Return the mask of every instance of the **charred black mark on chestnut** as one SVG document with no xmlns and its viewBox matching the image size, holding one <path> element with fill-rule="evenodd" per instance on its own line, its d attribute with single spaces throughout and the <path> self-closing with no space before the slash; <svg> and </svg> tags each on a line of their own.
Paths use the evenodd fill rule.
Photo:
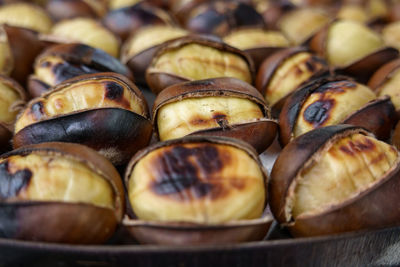
<svg viewBox="0 0 400 267">
<path fill-rule="evenodd" d="M 40 120 L 43 116 L 44 115 L 43 104 L 42 102 L 38 102 L 34 103 L 31 107 L 31 111 L 34 117 L 38 120 Z"/>
<path fill-rule="evenodd" d="M 46 68 L 50 67 L 52 64 L 48 61 L 44 61 L 46 62 L 42 62 L 40 65 L 41 67 Z"/>
<path fill-rule="evenodd" d="M 121 100 L 122 97 L 124 92 L 124 88 L 120 85 L 114 82 L 109 82 L 105 84 L 106 92 L 105 97 L 111 100 Z"/>
<path fill-rule="evenodd" d="M 32 176 L 32 172 L 27 169 L 20 170 L 14 173 L 10 173 L 8 161 L 5 161 L 0 164 L 0 198 L 4 199 L 16 196 L 20 190 L 28 186 Z"/>
<path fill-rule="evenodd" d="M 157 195 L 169 195 L 180 200 L 184 200 L 188 198 L 201 198 L 207 195 L 212 195 L 213 191 L 218 190 L 216 184 L 209 180 L 216 173 L 222 169 L 224 164 L 229 163 L 229 157 L 220 153 L 217 148 L 207 145 L 200 145 L 193 148 L 188 148 L 181 146 L 176 146 L 162 154 L 162 156 L 155 159 L 153 166 L 155 166 L 155 180 L 150 187 Z"/>
<path fill-rule="evenodd" d="M 343 152 L 352 156 L 360 152 L 373 151 L 376 147 L 376 146 L 371 140 L 367 139 L 366 139 L 361 142 L 362 141 L 351 141 L 346 145 L 340 146 L 339 150 L 340 149 Z"/>
<path fill-rule="evenodd" d="M 68 62 L 62 62 L 64 63 L 59 63 L 54 65 L 53 68 L 53 72 L 55 75 L 57 84 L 58 83 L 62 82 L 65 80 L 78 76 L 86 74 L 90 74 L 99 72 L 99 70 L 93 69 L 87 66 L 83 65 L 74 65 Z"/>
<path fill-rule="evenodd" d="M 308 106 L 305 110 L 303 116 L 306 121 L 310 123 L 315 127 L 322 125 L 329 119 L 332 108 L 335 104 L 335 100 L 331 99 L 326 99 L 328 100 L 320 100 L 313 103 Z"/>
<path fill-rule="evenodd" d="M 307 61 L 306 60 L 305 65 L 308 71 L 313 72 L 316 70 L 316 62 L 312 61 Z"/>
<path fill-rule="evenodd" d="M 315 92 L 319 92 L 324 93 L 328 91 L 331 92 L 339 93 L 343 93 L 346 92 L 346 89 L 354 89 L 358 86 L 357 85 L 355 82 L 349 81 L 335 81 L 333 82 L 329 82 L 320 86 Z"/>
</svg>

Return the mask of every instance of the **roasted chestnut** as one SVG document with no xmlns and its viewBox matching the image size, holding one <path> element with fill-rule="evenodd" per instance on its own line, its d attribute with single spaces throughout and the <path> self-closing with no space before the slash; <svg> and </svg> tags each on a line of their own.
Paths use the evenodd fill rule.
<svg viewBox="0 0 400 267">
<path fill-rule="evenodd" d="M 268 104 L 271 105 L 274 116 L 278 116 L 283 105 L 288 96 L 293 92 L 302 84 L 328 70 L 328 64 L 322 59 L 313 54 L 305 48 L 299 47 L 289 48 L 275 53 L 263 61 L 257 73 L 255 84 L 257 88 L 263 95 Z"/>
<path fill-rule="evenodd" d="M 45 5 L 46 9 L 52 17 L 53 19 L 57 20 L 69 19 L 77 17 L 89 17 L 93 18 L 102 17 L 107 11 L 108 5 L 107 0 L 47 0 Z"/>
<path fill-rule="evenodd" d="M 124 43 L 121 49 L 121 61 L 129 66 L 133 73 L 135 78 L 135 82 L 144 83 L 146 82 L 145 77 L 145 73 L 155 53 L 162 43 L 177 38 L 187 35 L 188 32 L 178 27 L 167 25 L 152 25 L 143 27 L 133 33 L 129 39 Z"/>
<path fill-rule="evenodd" d="M 258 26 L 262 27 L 265 26 L 263 18 L 251 5 L 237 1 L 211 1 L 193 8 L 190 12 L 184 24 L 186 28 L 193 32 L 203 34 L 212 34 L 220 36 L 225 35 L 234 29 L 247 26 Z"/>
<path fill-rule="evenodd" d="M 135 4 L 136 4 L 142 0 L 109 0 L 109 8 L 112 10 L 127 7 L 131 6 Z"/>
<path fill-rule="evenodd" d="M 381 37 L 366 26 L 358 22 L 347 20 L 337 20 L 322 29 L 314 36 L 310 42 L 311 49 L 324 58 L 332 65 L 336 67 L 339 71 L 350 75 L 354 77 L 359 81 L 363 83 L 367 82 L 371 75 L 382 65 L 398 56 L 398 52 L 396 49 L 384 46 L 384 43 Z"/>
<path fill-rule="evenodd" d="M 95 20 L 90 18 L 75 18 L 62 21 L 54 25 L 51 31 L 50 35 L 44 36 L 42 40 L 57 43 L 82 43 L 103 50 L 114 57 L 118 57 L 119 53 L 119 47 L 120 43 L 118 38 L 114 34 L 108 30 Z"/>
<path fill-rule="evenodd" d="M 334 124 L 346 123 L 364 127 L 374 133 L 381 139 L 385 140 L 389 138 L 391 130 L 396 117 L 394 107 L 389 97 L 377 98 L 373 91 L 367 87 L 345 77 L 338 76 L 334 77 L 321 77 L 312 81 L 294 93 L 286 100 L 279 117 L 280 131 L 280 139 L 282 143 L 286 145 L 295 138 L 313 129 Z"/>
<path fill-rule="evenodd" d="M 228 138 L 206 137 L 193 136 L 158 143 L 137 153 L 128 165 L 125 175 L 125 182 L 128 192 L 129 200 L 135 216 L 130 220 L 124 220 L 124 224 L 141 243 L 174 244 L 210 244 L 239 242 L 262 239 L 271 223 L 269 215 L 262 217 L 266 202 L 266 174 L 257 155 L 253 149 L 246 144 L 237 140 Z"/>
<path fill-rule="evenodd" d="M 299 8 L 287 12 L 282 16 L 278 22 L 278 26 L 280 30 L 284 33 L 293 44 L 298 45 L 302 44 L 307 41 L 310 37 L 323 27 L 328 24 L 331 20 L 330 16 L 326 12 L 321 9 L 315 8 Z"/>
<path fill-rule="evenodd" d="M 49 47 L 36 58 L 34 66 L 34 74 L 29 77 L 28 89 L 32 97 L 36 97 L 47 91 L 52 87 L 66 80 L 80 75 L 101 72 L 115 72 L 132 79 L 132 75 L 128 68 L 115 58 L 111 56 L 102 50 L 98 49 L 82 44 L 62 44 Z"/>
<path fill-rule="evenodd" d="M 153 108 L 153 124 L 160 141 L 178 138 L 188 135 L 197 135 L 226 136 L 240 139 L 249 143 L 260 153 L 264 151 L 272 142 L 275 138 L 277 129 L 277 123 L 271 119 L 269 108 L 266 105 L 261 94 L 253 87 L 247 83 L 234 78 L 214 78 L 216 79 L 198 80 L 174 85 L 165 89 L 159 94 L 155 100 Z"/>
<path fill-rule="evenodd" d="M 253 81 L 254 69 L 252 60 L 249 56 L 240 50 L 230 46 L 214 38 L 199 36 L 188 36 L 169 41 L 165 43 L 159 48 L 146 72 L 146 79 L 147 83 L 153 92 L 157 94 L 165 88 L 176 83 L 193 80 L 197 80 L 220 77 L 231 77 L 240 79 L 251 84 Z"/>
<path fill-rule="evenodd" d="M 248 54 L 249 54 L 253 61 L 257 71 L 263 60 L 275 52 L 285 47 L 289 46 L 289 41 L 281 32 L 277 31 L 268 31 L 261 28 L 243 28 L 241 29 L 235 30 L 230 33 L 223 38 L 224 42 L 232 46 L 244 50 Z"/>
<path fill-rule="evenodd" d="M 387 46 L 390 46 L 400 50 L 400 32 L 399 34 L 400 28 L 400 21 L 398 22 L 394 22 L 386 25 L 382 30 L 382 36 L 384 41 Z"/>
<path fill-rule="evenodd" d="M 297 138 L 287 145 L 278 157 L 273 168 L 269 182 L 269 201 L 272 212 L 280 224 L 287 227 L 294 236 L 311 236 L 333 234 L 364 229 L 373 229 L 397 225 L 399 224 L 400 214 L 398 207 L 400 196 L 397 189 L 400 185 L 400 175 L 399 152 L 393 147 L 376 139 L 366 131 L 360 128 L 347 125 L 338 125 L 320 128 L 307 133 Z"/>
<path fill-rule="evenodd" d="M 343 5 L 339 10 L 336 16 L 338 19 L 345 20 L 353 20 L 362 23 L 367 23 L 370 19 L 366 9 L 363 6 L 354 4 L 346 4 L 348 5 Z"/>
<path fill-rule="evenodd" d="M 141 92 L 133 83 L 124 76 L 114 73 L 98 73 L 79 76 L 65 81 L 40 97 L 33 99 L 21 113 L 15 124 L 15 134 L 13 138 L 13 146 L 16 148 L 25 145 L 53 141 L 71 142 L 84 144 L 98 151 L 116 165 L 124 164 L 138 150 L 144 147 L 149 143 L 152 132 L 152 126 L 148 116 L 147 105 Z"/>
<path fill-rule="evenodd" d="M 51 19 L 47 13 L 40 7 L 36 5 L 29 3 L 24 3 L 16 3 L 4 5 L 0 7 L 0 24 L 6 24 L 12 26 L 24 28 L 32 30 L 43 33 L 49 32 L 51 28 L 53 23 Z"/>
<path fill-rule="evenodd" d="M 111 11 L 105 16 L 103 20 L 103 24 L 123 40 L 124 40 L 128 37 L 130 33 L 136 31 L 141 27 L 145 25 L 174 25 L 174 19 L 167 12 L 160 8 L 154 6 L 138 3 L 138 4 L 117 9 Z"/>
<path fill-rule="evenodd" d="M 1 237 L 38 241 L 87 244 L 92 243 L 103 243 L 113 234 L 117 224 L 121 221 L 124 211 L 124 191 L 120 176 L 111 163 L 93 150 L 81 145 L 65 143 L 44 143 L 42 144 L 23 147 L 0 156 L 0 233 Z"/>
</svg>

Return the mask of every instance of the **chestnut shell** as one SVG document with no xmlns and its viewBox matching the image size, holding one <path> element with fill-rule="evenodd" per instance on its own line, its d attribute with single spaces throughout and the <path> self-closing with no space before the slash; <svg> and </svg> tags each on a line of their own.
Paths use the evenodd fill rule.
<svg viewBox="0 0 400 267">
<path fill-rule="evenodd" d="M 317 152 L 323 148 L 325 144 L 337 138 L 357 133 L 369 135 L 369 133 L 358 127 L 347 125 L 335 125 L 316 129 L 297 138 L 286 146 L 279 156 L 273 168 L 268 187 L 270 199 L 271 210 L 278 221 L 286 225 L 290 231 L 295 236 L 309 236 L 334 234 L 342 232 L 353 231 L 364 229 L 374 229 L 389 226 L 398 225 L 400 218 L 397 205 L 399 196 L 398 191 L 400 188 L 400 163 L 375 185 L 356 196 L 338 205 L 332 207 L 321 213 L 310 216 L 298 216 L 295 221 L 287 222 L 285 216 L 285 200 L 290 186 L 297 174 L 312 157 Z"/>
<path fill-rule="evenodd" d="M 0 214 L 2 215 L 0 219 L 0 234 L 2 237 L 40 241 L 84 244 L 95 243 L 102 243 L 108 239 L 113 233 L 117 224 L 121 221 L 125 210 L 124 193 L 122 182 L 118 173 L 112 164 L 93 150 L 80 144 L 58 143 L 42 143 L 42 144 L 23 147 L 0 156 L 6 158 L 13 155 L 26 155 L 33 152 L 57 154 L 71 157 L 83 163 L 94 171 L 102 175 L 110 184 L 115 194 L 115 210 L 99 207 L 91 204 L 81 203 L 74 203 L 55 201 L 39 201 L 5 202 L 0 203 Z"/>
<path fill-rule="evenodd" d="M 248 99 L 258 104 L 263 112 L 265 119 L 259 121 L 233 125 L 228 130 L 221 127 L 210 128 L 191 133 L 190 135 L 221 136 L 236 138 L 249 143 L 261 154 L 275 139 L 277 128 L 277 122 L 271 119 L 270 112 L 262 96 L 254 87 L 243 81 L 233 78 L 216 78 L 211 79 L 192 81 L 174 85 L 166 88 L 158 95 L 154 102 L 152 120 L 156 133 L 158 133 L 157 126 L 157 115 L 160 108 L 167 104 L 179 101 L 186 98 L 197 98 L 210 96 L 223 97 L 236 97 Z"/>
<path fill-rule="evenodd" d="M 161 45 L 154 56 L 151 65 L 155 64 L 155 63 L 160 56 L 169 51 L 177 49 L 189 44 L 198 44 L 211 47 L 221 51 L 232 53 L 243 58 L 247 62 L 253 81 L 254 79 L 254 64 L 251 58 L 245 53 L 243 51 L 228 45 L 220 40 L 221 39 L 208 36 L 202 36 L 194 35 L 192 36 L 187 36 L 168 41 Z M 152 73 L 146 72 L 146 79 L 147 83 L 153 92 L 157 94 L 167 87 L 175 84 L 188 81 L 188 79 L 173 74 L 165 73 Z"/>
</svg>

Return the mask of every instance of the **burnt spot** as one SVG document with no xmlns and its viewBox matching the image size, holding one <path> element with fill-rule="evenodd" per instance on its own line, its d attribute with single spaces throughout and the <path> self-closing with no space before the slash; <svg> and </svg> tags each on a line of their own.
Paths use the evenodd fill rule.
<svg viewBox="0 0 400 267">
<path fill-rule="evenodd" d="M 353 150 L 360 151 L 370 151 L 375 149 L 376 147 L 376 145 L 369 139 L 363 139 L 362 141 L 358 140 L 356 141 L 350 142 L 350 146 L 351 146 Z"/>
<path fill-rule="evenodd" d="M 190 124 L 195 125 L 202 125 L 207 123 L 208 121 L 207 119 L 199 118 L 194 118 L 190 120 Z"/>
<path fill-rule="evenodd" d="M 335 104 L 335 100 L 331 99 L 326 99 L 328 100 L 320 100 L 313 103 L 308 106 L 305 110 L 303 116 L 306 121 L 313 125 L 314 128 L 318 127 L 322 125 L 329 119 L 332 108 Z"/>
<path fill-rule="evenodd" d="M 86 74 L 90 74 L 99 72 L 99 70 L 93 69 L 87 66 L 83 65 L 75 65 L 69 63 L 69 62 L 65 62 L 63 63 L 55 64 L 53 67 L 53 72 L 55 76 L 56 80 L 56 83 L 59 83 L 71 78 L 82 75 Z"/>
<path fill-rule="evenodd" d="M 208 145 L 201 145 L 190 148 L 178 145 L 163 153 L 162 156 L 156 158 L 152 164 L 155 168 L 154 173 L 156 178 L 151 185 L 151 190 L 158 195 L 168 195 L 173 198 L 182 201 L 201 198 L 208 195 L 211 196 L 213 191 L 217 190 L 216 183 L 212 181 L 214 174 L 218 173 L 229 160 L 226 156 L 222 157 L 216 147 Z"/>
<path fill-rule="evenodd" d="M 353 150 L 349 147 L 345 145 L 339 147 L 340 151 L 344 152 L 346 154 L 353 156 L 355 154 Z"/>
<path fill-rule="evenodd" d="M 0 198 L 4 199 L 17 196 L 18 193 L 24 188 L 28 186 L 32 176 L 32 172 L 27 169 L 20 170 L 14 173 L 10 173 L 8 160 L 0 164 Z"/>
<path fill-rule="evenodd" d="M 41 101 L 34 103 L 31 107 L 31 112 L 34 117 L 37 120 L 39 120 L 44 116 L 43 103 Z"/>
<path fill-rule="evenodd" d="M 47 68 L 49 68 L 52 64 L 48 61 L 44 61 L 46 62 L 42 62 L 40 65 L 40 67 Z"/>
<path fill-rule="evenodd" d="M 122 86 L 117 83 L 113 82 L 108 82 L 105 84 L 106 94 L 105 92 L 105 97 L 111 100 L 121 100 L 122 96 L 123 98 L 124 89 Z"/>
<path fill-rule="evenodd" d="M 312 72 L 312 73 L 318 70 L 318 65 L 316 61 L 315 61 L 313 57 L 311 59 L 306 61 L 305 64 L 306 67 L 308 71 Z"/>
<path fill-rule="evenodd" d="M 341 93 L 345 93 L 347 89 L 354 89 L 358 86 L 357 85 L 355 82 L 349 81 L 332 81 L 334 82 L 329 82 L 320 86 L 315 92 L 323 93 L 330 92 Z"/>
<path fill-rule="evenodd" d="M 214 113 L 213 115 L 213 119 L 217 122 L 218 125 L 224 129 L 226 129 L 230 128 L 229 125 L 229 123 L 227 119 L 225 114 L 218 113 Z"/>
</svg>

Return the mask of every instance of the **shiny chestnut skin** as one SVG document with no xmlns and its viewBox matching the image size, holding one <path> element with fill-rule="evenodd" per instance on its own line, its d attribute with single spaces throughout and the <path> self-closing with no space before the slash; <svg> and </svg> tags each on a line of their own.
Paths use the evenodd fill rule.
<svg viewBox="0 0 400 267">
<path fill-rule="evenodd" d="M 89 0 L 47 0 L 45 7 L 53 19 L 57 21 L 67 19 L 78 17 L 86 17 L 97 18 L 102 17 L 106 13 L 107 9 L 107 0 L 95 0 L 97 1 Z"/>
<path fill-rule="evenodd" d="M 295 47 L 293 48 L 287 48 L 273 54 L 263 61 L 257 73 L 255 85 L 256 87 L 262 94 L 266 100 L 271 105 L 272 111 L 274 116 L 278 116 L 282 107 L 289 95 L 297 89 L 303 84 L 312 79 L 319 76 L 328 70 L 328 65 L 324 60 L 313 54 L 307 49 L 303 47 Z"/>
<path fill-rule="evenodd" d="M 109 11 L 106 15 L 102 20 L 103 24 L 108 28 L 115 34 L 119 36 L 123 40 L 128 39 L 129 34 L 137 30 L 141 27 L 145 25 L 171 25 L 175 24 L 174 19 L 165 11 L 160 8 L 154 6 L 138 3 L 138 4 Z"/>
<path fill-rule="evenodd" d="M 220 36 L 226 35 L 227 33 L 236 28 L 248 26 L 258 26 L 262 27 L 265 26 L 262 16 L 250 5 L 244 3 L 238 2 L 213 1 L 197 6 L 191 11 L 184 24 L 187 29 L 193 32 L 203 34 L 212 34 Z"/>
<path fill-rule="evenodd" d="M 399 52 L 395 49 L 390 47 L 385 47 L 383 41 L 379 35 L 375 33 L 370 29 L 360 23 L 349 21 L 337 20 L 326 26 L 317 33 L 312 38 L 309 43 L 311 50 L 327 60 L 329 64 L 334 66 L 336 71 L 356 78 L 356 80 L 362 83 L 366 83 L 372 74 L 381 66 L 391 60 L 398 57 Z"/>
<path fill-rule="evenodd" d="M 28 83 L 28 91 L 32 97 L 37 97 L 59 83 L 71 78 L 81 75 L 102 72 L 113 72 L 121 74 L 132 80 L 132 74 L 128 68 L 119 61 L 102 50 L 98 49 L 82 44 L 61 44 L 49 47 L 36 57 L 34 67 L 35 73 L 29 76 Z"/>
<path fill-rule="evenodd" d="M 49 242 L 83 244 L 103 243 L 113 234 L 117 225 L 122 219 L 125 209 L 124 192 L 121 178 L 116 170 L 110 162 L 93 150 L 83 145 L 66 143 L 43 143 L 36 145 L 26 146 L 2 155 L 0 159 L 0 177 L 1 197 L 0 210 L 2 215 L 1 219 L 1 236 L 9 238 Z M 82 183 L 79 189 L 77 184 L 86 179 L 93 181 L 91 190 L 104 190 L 110 194 L 107 198 L 107 205 L 103 206 L 100 199 L 96 199 L 91 196 L 84 196 L 79 190 L 89 185 Z M 71 192 L 69 198 L 63 195 L 67 189 L 68 183 L 76 183 L 70 184 L 71 188 L 78 191 Z M 58 183 L 45 183 L 46 179 L 60 182 Z M 40 192 L 44 195 L 35 195 L 36 191 Z M 54 190 L 50 194 L 48 190 Z"/>
<path fill-rule="evenodd" d="M 247 54 L 236 48 L 230 46 L 224 43 L 220 39 L 211 37 L 193 35 L 179 38 L 166 42 L 159 48 L 146 72 L 146 82 L 152 91 L 157 94 L 167 87 L 174 84 L 187 81 L 219 77 L 232 77 L 241 79 L 251 84 L 254 79 L 254 66 L 252 60 Z M 180 62 L 179 65 L 186 64 L 185 68 L 178 69 L 180 73 L 173 69 L 178 66 L 175 62 Z M 219 62 L 214 58 L 217 54 L 220 58 L 222 62 Z M 199 72 L 197 68 L 201 68 L 204 70 Z M 214 74 L 219 71 L 218 75 Z M 223 60 L 225 58 L 230 60 Z"/>
<path fill-rule="evenodd" d="M 126 163 L 135 152 L 144 147 L 150 142 L 152 131 L 152 126 L 148 116 L 147 104 L 140 90 L 129 80 L 124 76 L 114 73 L 97 73 L 80 76 L 64 81 L 40 97 L 32 100 L 21 114 L 15 125 L 15 134 L 13 138 L 13 146 L 17 148 L 25 145 L 53 141 L 71 142 L 84 144 L 98 151 L 109 159 L 114 164 L 118 165 Z"/>
<path fill-rule="evenodd" d="M 249 143 L 261 154 L 272 142 L 275 138 L 277 129 L 277 123 L 271 117 L 269 108 L 265 103 L 262 96 L 254 87 L 240 80 L 232 78 L 216 78 L 212 79 L 200 80 L 177 84 L 164 89 L 156 98 L 153 108 L 152 117 L 154 128 L 160 139 L 164 140 L 181 137 L 187 135 L 223 136 L 236 138 Z M 222 105 L 227 105 L 235 111 L 230 111 L 223 108 Z M 184 128 L 182 123 L 190 125 L 189 129 Z M 168 120 L 168 126 L 164 126 L 164 120 Z M 177 120 L 170 117 L 173 113 Z M 175 110 L 177 104 L 179 108 Z M 232 101 L 225 103 L 225 101 Z"/>
<path fill-rule="evenodd" d="M 369 88 L 343 76 L 322 76 L 305 85 L 293 94 L 286 100 L 279 117 L 280 129 L 280 140 L 283 145 L 287 144 L 296 137 L 312 129 L 330 125 L 343 123 L 356 125 L 367 129 L 373 132 L 379 139 L 384 140 L 388 139 L 394 122 L 396 117 L 394 107 L 389 97 L 378 98 Z"/>
<path fill-rule="evenodd" d="M 369 133 L 361 128 L 348 125 L 336 125 L 316 129 L 297 138 L 283 149 L 274 165 L 269 183 L 270 208 L 275 218 L 283 225 L 287 227 L 293 236 L 310 236 L 334 234 L 365 229 L 373 229 L 398 225 L 400 216 L 397 206 L 399 196 L 398 189 L 400 185 L 399 174 L 400 169 L 398 152 L 395 148 L 377 140 Z M 324 160 L 332 163 L 336 168 L 321 173 L 321 183 L 332 183 L 328 181 L 329 173 L 346 169 L 346 161 L 350 167 L 349 172 L 355 172 L 361 168 L 368 172 L 368 168 L 381 168 L 385 172 L 379 171 L 375 180 L 362 186 L 337 202 L 320 206 L 317 210 L 305 211 L 293 217 L 294 207 L 299 204 L 294 202 L 300 191 L 301 179 L 307 178 L 307 171 L 311 172 L 321 164 Z M 313 189 L 325 196 L 331 194 L 322 184 L 322 188 L 318 187 Z M 348 186 L 337 181 L 341 187 L 331 188 L 332 192 L 344 191 Z M 366 166 L 359 164 L 356 159 L 364 155 Z M 351 174 L 338 176 L 347 179 L 355 177 Z M 390 156 L 390 166 L 382 161 Z M 333 173 L 331 177 L 337 177 Z M 330 158 L 326 156 L 330 154 Z"/>
<path fill-rule="evenodd" d="M 247 144 L 231 138 L 196 136 L 189 136 L 184 138 L 171 140 L 157 143 L 137 153 L 130 162 L 125 172 L 125 183 L 128 190 L 130 203 L 134 213 L 122 223 L 140 243 L 159 244 L 190 245 L 234 243 L 261 239 L 266 233 L 271 222 L 271 217 L 267 214 L 262 215 L 266 199 L 265 188 L 266 174 L 255 151 Z M 147 213 L 149 207 L 155 212 Z M 149 167 L 153 170 L 148 174 Z M 142 193 L 137 194 L 138 188 Z M 201 203 L 207 203 L 204 207 Z M 143 186 L 144 191 L 139 189 Z"/>
</svg>

